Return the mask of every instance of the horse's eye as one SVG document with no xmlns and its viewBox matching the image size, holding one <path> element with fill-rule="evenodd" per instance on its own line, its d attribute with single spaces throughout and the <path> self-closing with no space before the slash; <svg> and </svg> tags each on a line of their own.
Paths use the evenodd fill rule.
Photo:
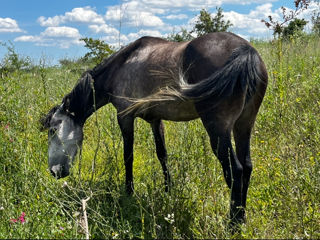
<svg viewBox="0 0 320 240">
<path fill-rule="evenodd" d="M 49 131 L 49 135 L 52 136 L 56 133 L 57 129 L 53 128 L 50 128 Z"/>
</svg>

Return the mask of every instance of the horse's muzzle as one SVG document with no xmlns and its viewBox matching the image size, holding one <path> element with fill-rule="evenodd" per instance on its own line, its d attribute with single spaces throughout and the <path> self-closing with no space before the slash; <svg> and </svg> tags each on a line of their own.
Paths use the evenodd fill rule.
<svg viewBox="0 0 320 240">
<path fill-rule="evenodd" d="M 61 178 L 63 178 L 69 175 L 69 170 L 64 167 L 63 165 L 59 164 L 57 165 L 55 165 L 50 168 L 50 171 L 53 176 L 58 179 Z"/>
</svg>

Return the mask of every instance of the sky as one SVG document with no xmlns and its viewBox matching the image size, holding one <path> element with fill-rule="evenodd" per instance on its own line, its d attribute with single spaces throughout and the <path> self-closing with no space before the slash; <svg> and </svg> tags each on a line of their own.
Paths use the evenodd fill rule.
<svg viewBox="0 0 320 240">
<path fill-rule="evenodd" d="M 214 16 L 217 7 L 222 7 L 225 19 L 230 21 L 233 25 L 229 30 L 247 39 L 254 38 L 267 39 L 272 37 L 272 31 L 268 30 L 261 21 L 270 15 L 277 20 L 281 20 L 281 5 L 289 9 L 294 9 L 294 0 L 1 0 L 0 17 L 0 42 L 4 43 L 13 42 L 16 52 L 23 56 L 28 56 L 35 61 L 39 61 L 40 58 L 44 58 L 50 63 L 56 64 L 62 58 L 75 59 L 84 55 L 88 51 L 79 39 L 83 37 L 90 37 L 103 40 L 116 48 L 127 44 L 143 36 L 150 36 L 165 37 L 174 32 L 178 32 L 183 28 L 191 30 L 201 9 L 205 8 Z M 313 1 L 308 9 L 300 17 L 310 21 L 313 10 L 320 7 Z M 6 48 L 0 45 L 0 60 L 7 53 Z"/>
</svg>

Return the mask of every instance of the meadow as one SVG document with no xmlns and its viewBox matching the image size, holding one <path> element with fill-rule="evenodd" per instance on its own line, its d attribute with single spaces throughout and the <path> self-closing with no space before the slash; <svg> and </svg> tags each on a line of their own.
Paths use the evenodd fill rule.
<svg viewBox="0 0 320 240">
<path fill-rule="evenodd" d="M 252 43 L 260 53 L 267 67 L 269 75 L 268 89 L 257 119 L 251 141 L 253 172 L 248 194 L 247 211 L 247 223 L 241 226 L 241 232 L 233 235 L 227 229 L 229 205 L 229 191 L 223 178 L 221 166 L 211 150 L 207 134 L 199 120 L 177 123 L 165 121 L 165 131 L 168 154 L 168 165 L 172 175 L 173 185 L 169 193 L 165 192 L 160 164 L 156 156 L 151 127 L 140 118 L 135 121 L 134 169 L 135 191 L 131 197 L 125 194 L 122 139 L 116 119 L 116 112 L 111 105 L 105 106 L 90 117 L 85 126 L 85 135 L 82 154 L 77 157 L 69 177 L 59 180 L 54 179 L 47 170 L 47 133 L 40 131 L 39 118 L 53 106 L 61 102 L 63 96 L 70 91 L 82 73 L 78 65 L 62 66 L 47 66 L 39 64 L 30 70 L 13 71 L 0 77 L 0 238 L 86 238 L 83 226 L 82 200 L 90 197 L 86 206 L 90 238 L 290 238 L 320 238 L 320 41 L 319 37 L 303 36 L 286 42 L 274 41 L 268 42 L 256 41 Z"/>
</svg>

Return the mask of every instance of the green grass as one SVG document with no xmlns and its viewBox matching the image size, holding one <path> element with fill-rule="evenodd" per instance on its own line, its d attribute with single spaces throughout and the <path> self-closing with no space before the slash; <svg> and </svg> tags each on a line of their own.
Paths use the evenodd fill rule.
<svg viewBox="0 0 320 240">
<path fill-rule="evenodd" d="M 136 191 L 133 196 L 126 196 L 124 188 L 124 166 L 121 134 L 116 121 L 116 113 L 111 105 L 101 109 L 87 121 L 82 155 L 75 162 L 70 177 L 56 181 L 47 170 L 47 134 L 39 131 L 38 121 L 41 115 L 60 102 L 63 96 L 70 91 L 79 77 L 79 73 L 57 67 L 37 68 L 30 72 L 14 72 L 0 80 L 0 238 L 85 238 L 84 232 L 79 224 L 81 213 L 81 200 L 90 196 L 87 206 L 90 235 L 94 238 L 275 238 L 320 238 L 320 57 L 320 39 L 304 37 L 284 44 L 259 42 L 253 43 L 266 63 L 269 74 L 269 86 L 257 119 L 252 138 L 252 154 L 254 169 L 248 195 L 247 224 L 243 225 L 240 233 L 233 236 L 226 229 L 229 207 L 229 192 L 223 178 L 220 164 L 213 155 L 204 128 L 199 120 L 186 123 L 165 122 L 166 142 L 169 156 L 168 163 L 174 185 L 170 193 L 165 193 L 161 168 L 156 156 L 151 127 L 139 118 L 135 123 L 135 149 L 134 174 Z M 11 223 L 10 219 L 17 218 L 25 211 L 25 223 Z M 63 187 L 64 180 L 69 184 Z"/>
</svg>

